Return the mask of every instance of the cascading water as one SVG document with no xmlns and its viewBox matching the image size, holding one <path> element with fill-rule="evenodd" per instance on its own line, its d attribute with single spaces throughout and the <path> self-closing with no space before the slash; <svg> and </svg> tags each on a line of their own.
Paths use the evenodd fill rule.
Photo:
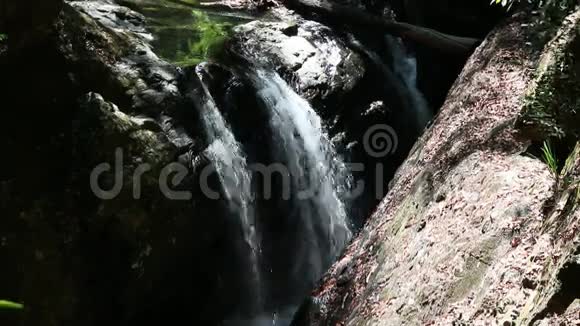
<svg viewBox="0 0 580 326">
<path fill-rule="evenodd" d="M 270 128 L 275 131 L 274 135 L 278 150 L 276 154 L 281 161 L 286 164 L 294 185 L 294 201 L 300 214 L 301 219 L 312 227 L 320 228 L 321 233 L 317 235 L 314 229 L 308 231 L 319 239 L 322 234 L 322 242 L 329 242 L 327 250 L 319 250 L 319 261 L 332 262 L 342 250 L 351 235 L 347 218 L 346 209 L 341 197 L 348 191 L 349 183 L 349 178 L 346 166 L 331 144 L 328 137 L 323 128 L 321 119 L 307 101 L 301 97 L 277 74 L 258 69 L 254 77 L 254 82 L 258 90 L 258 96 L 270 110 Z M 317 279 L 328 266 L 321 266 L 313 271 Z"/>
<path fill-rule="evenodd" d="M 252 301 L 251 305 L 253 310 L 260 310 L 262 305 L 261 299 L 262 285 L 260 274 L 260 243 L 256 220 L 254 202 L 251 184 L 252 175 L 248 166 L 240 144 L 236 140 L 234 136 L 217 107 L 207 87 L 203 82 L 203 65 L 199 65 L 195 71 L 202 82 L 201 86 L 205 95 L 205 99 L 201 114 L 205 132 L 210 144 L 206 150 L 206 154 L 211 161 L 220 180 L 223 192 L 227 200 L 229 210 L 232 216 L 239 218 L 239 222 L 247 249 L 243 254 L 246 258 L 246 267 L 249 271 L 250 280 L 248 280 L 254 295 L 248 295 L 247 299 Z"/>
<path fill-rule="evenodd" d="M 259 310 L 246 311 L 228 318 L 222 322 L 228 326 L 285 326 L 289 325 L 298 306 L 315 284 L 340 254 L 351 236 L 346 207 L 343 198 L 348 190 L 350 181 L 346 166 L 332 146 L 323 128 L 320 118 L 307 101 L 294 92 L 277 74 L 258 69 L 248 71 L 249 80 L 256 91 L 256 98 L 266 116 L 271 138 L 262 148 L 272 148 L 271 158 L 275 162 L 265 168 L 282 169 L 281 174 L 288 177 L 288 182 L 272 182 L 277 194 L 286 194 L 274 198 L 274 211 L 270 210 L 270 215 L 261 217 L 259 224 L 270 225 L 281 233 L 260 235 L 254 226 L 256 217 L 261 210 L 258 189 L 250 185 L 254 166 L 247 164 L 240 146 L 204 85 L 204 91 L 208 100 L 201 115 L 211 143 L 207 151 L 218 172 L 228 201 L 237 211 L 242 224 L 247 226 L 246 235 L 253 248 L 264 247 L 267 253 L 255 249 L 257 255 L 247 262 L 261 265 L 254 267 L 257 283 L 247 285 L 260 287 L 260 292 L 263 296 Z M 252 205 L 259 212 L 252 215 Z"/>
<path fill-rule="evenodd" d="M 211 70 L 201 63 L 195 71 L 202 83 L 191 88 L 192 100 L 196 102 L 208 145 L 205 154 L 215 171 L 213 182 L 220 184 L 222 198 L 209 206 L 220 212 L 206 218 L 216 218 L 219 230 L 211 230 L 219 236 L 215 253 L 224 254 L 223 259 L 217 258 L 209 269 L 217 274 L 208 277 L 210 298 L 218 298 L 216 304 L 222 326 L 288 326 L 298 306 L 340 254 L 351 236 L 347 213 L 358 204 L 348 205 L 345 199 L 350 188 L 351 177 L 325 132 L 320 118 L 306 100 L 302 98 L 276 73 L 250 67 L 240 69 L 246 73 L 237 74 L 225 67 L 226 73 L 216 73 L 215 84 L 205 84 L 204 79 Z M 392 60 L 388 65 L 376 54 L 363 45 L 357 46 L 368 55 L 380 71 L 377 80 L 383 80 L 386 91 L 385 102 L 392 99 L 409 113 L 409 119 L 404 119 L 404 127 L 418 133 L 425 127 L 431 117 L 428 106 L 416 85 L 417 71 L 415 59 L 405 51 L 402 43 L 387 37 L 387 46 Z M 286 170 L 287 174 L 273 181 L 275 199 L 264 199 L 261 195 L 253 163 L 277 164 Z M 177 46 L 170 45 L 168 57 L 172 57 L 176 49 L 198 41 L 199 34 L 188 27 L 186 37 L 174 38 L 173 28 L 164 34 L 172 41 L 178 41 Z M 239 92 L 230 92 L 229 82 L 243 84 Z M 257 62 L 255 58 L 247 58 L 249 62 Z M 231 297 L 219 302 L 220 297 Z"/>
<path fill-rule="evenodd" d="M 281 77 L 274 73 L 258 70 L 251 74 L 252 81 L 257 90 L 257 96 L 268 112 L 275 151 L 274 156 L 287 170 L 290 177 L 290 196 L 286 199 L 288 227 L 294 230 L 290 236 L 286 235 L 283 247 L 292 248 L 291 256 L 286 257 L 288 270 L 283 271 L 292 287 L 285 294 L 288 298 L 288 302 L 282 302 L 280 307 L 276 308 L 279 313 L 270 325 L 284 326 L 290 324 L 292 312 L 299 302 L 292 302 L 297 298 L 302 299 L 336 259 L 341 252 L 351 236 L 345 205 L 342 199 L 348 189 L 350 179 L 345 165 L 333 148 L 323 128 L 321 119 L 305 99 L 301 98 Z"/>
<path fill-rule="evenodd" d="M 346 200 L 351 184 L 351 177 L 324 130 L 321 119 L 307 101 L 301 97 L 276 73 L 257 68 L 247 69 L 245 75 L 254 90 L 260 114 L 264 114 L 268 138 L 261 149 L 269 149 L 270 158 L 275 166 L 265 166 L 282 173 L 282 179 L 272 183 L 281 197 L 262 201 L 256 187 L 251 182 L 255 181 L 253 166 L 248 166 L 247 160 L 261 162 L 255 156 L 247 158 L 212 97 L 206 85 L 201 83 L 206 100 L 201 115 L 210 145 L 206 152 L 215 167 L 232 216 L 238 217 L 248 249 L 242 254 L 247 256 L 243 263 L 249 265 L 236 267 L 249 271 L 252 282 L 241 281 L 241 290 L 248 293 L 245 307 L 223 321 L 226 326 L 288 326 L 299 304 L 339 255 L 351 237 Z M 405 53 L 402 43 L 388 37 L 387 44 L 391 53 L 392 65 L 385 64 L 377 54 L 362 47 L 369 57 L 381 70 L 386 81 L 393 85 L 405 108 L 413 112 L 414 120 L 410 123 L 421 131 L 431 118 L 430 109 L 416 85 L 417 72 L 415 59 Z M 233 105 L 232 112 L 253 112 L 245 108 L 237 108 Z M 197 68 L 198 75 L 203 82 L 203 64 Z M 269 226 L 268 232 L 260 233 L 264 226 Z M 262 207 L 263 202 L 268 205 L 268 210 Z"/>
</svg>

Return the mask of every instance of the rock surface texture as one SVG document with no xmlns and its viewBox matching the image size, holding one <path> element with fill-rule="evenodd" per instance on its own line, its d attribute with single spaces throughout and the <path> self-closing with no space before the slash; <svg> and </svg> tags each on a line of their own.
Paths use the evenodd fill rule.
<svg viewBox="0 0 580 326">
<path fill-rule="evenodd" d="M 360 56 L 350 49 L 327 27 L 315 22 L 304 20 L 298 17 L 286 17 L 288 22 L 264 22 L 258 21 L 243 25 L 237 28 L 233 46 L 240 54 L 249 59 L 278 68 L 282 74 L 287 76 L 294 81 L 296 88 L 308 99 L 321 101 L 333 96 L 339 98 L 350 92 L 359 83 L 365 72 L 364 64 Z"/>
<path fill-rule="evenodd" d="M 552 94 L 556 80 L 563 79 L 571 85 L 578 85 L 578 43 L 580 36 L 580 11 L 570 2 L 568 7 L 551 3 L 538 16 L 526 11 L 518 13 L 494 30 L 472 56 L 450 92 L 446 102 L 433 124 L 418 142 L 392 182 L 390 191 L 361 233 L 303 306 L 293 325 L 478 325 L 489 324 L 516 325 L 572 325 L 579 322 L 578 308 L 579 232 L 578 179 L 574 173 L 578 168 L 578 148 L 565 154 L 566 165 L 558 175 L 539 159 L 525 152 L 533 147 L 531 140 L 545 139 L 557 132 L 575 143 L 578 124 L 573 127 L 560 117 L 577 112 L 577 95 L 567 94 L 553 99 L 552 106 L 534 105 L 543 97 Z"/>
</svg>

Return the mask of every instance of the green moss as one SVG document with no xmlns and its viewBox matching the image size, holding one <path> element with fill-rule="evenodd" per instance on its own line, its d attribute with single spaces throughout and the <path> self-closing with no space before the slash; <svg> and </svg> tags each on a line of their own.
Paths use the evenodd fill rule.
<svg viewBox="0 0 580 326">
<path fill-rule="evenodd" d="M 580 106 L 580 98 L 576 95 L 580 93 L 580 80 L 573 68 L 572 55 L 568 53 L 556 64 L 551 66 L 540 80 L 537 91 L 526 99 L 527 100 L 522 118 L 522 122 L 528 127 L 533 127 L 536 134 L 541 134 L 544 138 L 551 137 L 563 138 L 567 135 L 576 137 L 580 134 L 578 129 L 580 121 L 577 113 Z"/>
<path fill-rule="evenodd" d="M 536 73 L 536 86 L 526 97 L 524 107 L 516 125 L 530 138 L 536 140 L 544 140 L 551 137 L 556 138 L 579 138 L 580 134 L 580 97 L 577 96 L 580 92 L 580 64 L 575 57 L 580 51 L 580 42 L 576 30 L 578 26 L 573 26 L 565 33 L 556 37 L 552 43 L 548 45 L 543 55 Z"/>
</svg>

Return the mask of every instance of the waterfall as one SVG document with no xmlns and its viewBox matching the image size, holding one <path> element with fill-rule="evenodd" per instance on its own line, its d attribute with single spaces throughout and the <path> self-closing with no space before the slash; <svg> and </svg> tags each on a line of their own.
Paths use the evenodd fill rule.
<svg viewBox="0 0 580 326">
<path fill-rule="evenodd" d="M 293 239 L 289 239 L 285 246 L 293 249 L 289 256 L 284 258 L 290 261 L 289 280 L 292 284 L 295 293 L 288 293 L 289 297 L 303 298 L 341 253 L 351 236 L 345 205 L 342 199 L 348 189 L 350 180 L 345 165 L 332 146 L 323 128 L 321 119 L 305 99 L 301 98 L 282 78 L 275 73 L 257 69 L 251 77 L 257 92 L 258 97 L 268 111 L 276 158 L 288 170 L 292 187 L 288 216 L 291 225 L 297 229 Z M 286 325 L 289 321 L 279 320 L 278 325 Z"/>
<path fill-rule="evenodd" d="M 230 128 L 225 121 L 203 80 L 203 65 L 198 65 L 196 72 L 201 82 L 201 86 L 205 95 L 205 100 L 200 114 L 203 122 L 206 135 L 210 143 L 205 153 L 212 163 L 218 176 L 232 216 L 238 217 L 243 237 L 248 249 L 244 254 L 247 260 L 245 268 L 249 270 L 251 279 L 250 283 L 253 288 L 250 293 L 256 293 L 259 297 L 248 295 L 248 300 L 252 300 L 253 309 L 261 309 L 262 304 L 261 299 L 262 285 L 260 273 L 260 242 L 257 230 L 254 201 L 251 182 L 252 176 L 240 143 L 236 140 Z"/>
<path fill-rule="evenodd" d="M 412 54 L 406 53 L 403 44 L 390 36 L 386 36 L 386 42 L 393 58 L 393 69 L 395 73 L 403 83 L 408 93 L 408 98 L 410 102 L 410 107 L 415 113 L 418 127 L 422 129 L 426 126 L 432 118 L 433 114 L 426 100 L 421 92 L 418 88 L 417 81 L 417 60 Z"/>
<path fill-rule="evenodd" d="M 351 237 L 351 233 L 344 201 L 351 181 L 346 166 L 334 149 L 323 127 L 321 119 L 307 101 L 300 97 L 278 74 L 262 70 L 248 71 L 250 82 L 256 90 L 256 97 L 267 118 L 267 127 L 271 132 L 270 146 L 272 158 L 278 168 L 283 167 L 289 179 L 289 183 L 275 184 L 277 190 L 289 195 L 274 198 L 277 216 L 261 216 L 259 224 L 284 225 L 280 235 L 261 235 L 257 227 L 257 217 L 260 210 L 260 195 L 252 184 L 256 172 L 253 165 L 249 164 L 242 146 L 236 139 L 230 127 L 222 115 L 203 80 L 203 64 L 197 70 L 203 92 L 204 99 L 200 114 L 209 144 L 206 154 L 215 168 L 230 212 L 238 219 L 243 231 L 243 236 L 248 248 L 246 266 L 240 267 L 251 272 L 254 282 L 247 282 L 241 289 L 250 293 L 259 293 L 261 298 L 254 298 L 248 295 L 248 300 L 256 300 L 249 311 L 244 309 L 223 321 L 225 326 L 288 326 L 299 304 L 340 254 Z M 264 256 L 260 246 L 269 248 L 270 256 Z"/>
<path fill-rule="evenodd" d="M 334 149 L 323 128 L 321 119 L 308 102 L 297 94 L 278 74 L 257 69 L 253 80 L 258 90 L 258 96 L 270 110 L 270 126 L 274 133 L 274 140 L 278 146 L 276 155 L 286 166 L 296 187 L 294 199 L 301 219 L 309 228 L 309 233 L 321 242 L 328 242 L 328 247 L 326 251 L 316 248 L 321 261 L 333 262 L 351 236 L 345 206 L 340 196 L 348 192 L 349 178 L 346 166 Z M 317 279 L 330 266 L 319 266 L 312 271 Z"/>
</svg>

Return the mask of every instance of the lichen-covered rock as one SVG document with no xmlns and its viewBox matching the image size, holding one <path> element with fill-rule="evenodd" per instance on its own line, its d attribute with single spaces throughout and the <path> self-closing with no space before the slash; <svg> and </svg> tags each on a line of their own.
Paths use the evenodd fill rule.
<svg viewBox="0 0 580 326">
<path fill-rule="evenodd" d="M 580 243 L 578 181 L 573 172 L 577 163 L 577 148 L 573 151 L 561 176 L 556 176 L 544 162 L 523 154 L 533 138 L 514 121 L 528 112 L 529 94 L 543 94 L 543 89 L 559 88 L 557 81 L 566 80 L 573 90 L 578 84 L 563 67 L 556 58 L 575 58 L 580 21 L 580 10 L 549 3 L 542 15 L 534 16 L 528 11 L 519 12 L 491 33 L 470 59 L 454 86 L 433 125 L 419 141 L 393 180 L 390 192 L 361 233 L 303 306 L 293 325 L 423 325 L 480 324 L 528 325 L 577 320 L 575 301 L 580 295 L 575 278 L 579 269 L 577 258 Z M 558 122 L 563 126 L 577 118 L 576 94 L 560 92 L 546 111 L 551 115 L 561 102 L 570 116 Z M 548 13 L 554 10 L 561 12 L 557 19 L 549 19 Z M 545 78 L 545 71 L 555 72 L 555 77 Z M 566 133 L 574 139 L 575 133 Z"/>
</svg>

